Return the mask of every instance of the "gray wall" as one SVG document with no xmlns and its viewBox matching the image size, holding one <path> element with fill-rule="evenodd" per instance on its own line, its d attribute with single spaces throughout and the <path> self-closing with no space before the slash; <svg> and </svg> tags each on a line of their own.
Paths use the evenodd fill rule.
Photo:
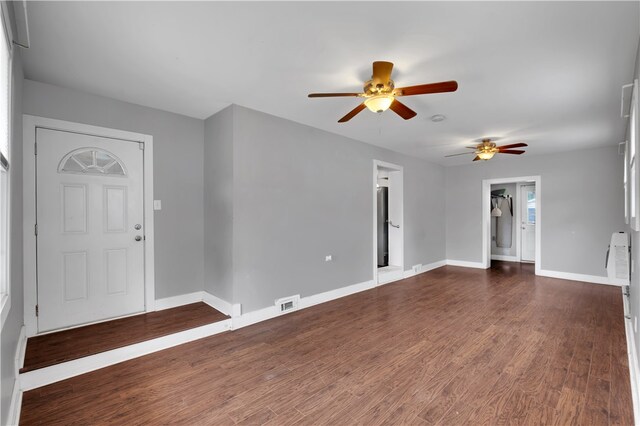
<svg viewBox="0 0 640 426">
<path fill-rule="evenodd" d="M 477 262 L 482 262 L 481 184 L 484 179 L 540 175 L 542 192 L 541 201 L 541 228 L 542 269 L 599 276 L 605 276 L 604 255 L 612 233 L 626 229 L 624 222 L 624 197 L 622 185 L 623 156 L 618 156 L 617 145 L 608 147 L 563 153 L 545 156 L 526 156 L 495 161 L 446 168 L 447 244 L 447 259 Z"/>
<path fill-rule="evenodd" d="M 233 107 L 229 107 L 206 120 L 205 125 L 204 164 L 204 289 L 209 292 L 227 301 L 233 301 L 233 260 L 232 256 L 233 238 L 233 199 L 234 195 L 233 172 L 233 124 L 234 120 Z"/>
<path fill-rule="evenodd" d="M 142 133 L 152 135 L 154 139 L 154 199 L 162 199 L 162 210 L 155 212 L 155 263 L 156 299 L 202 290 L 204 269 L 203 256 L 203 161 L 204 121 L 69 89 L 25 79 L 24 90 L 24 113 L 39 116 Z"/>
<path fill-rule="evenodd" d="M 1 413 L 0 424 L 6 424 L 14 385 L 16 377 L 15 355 L 21 328 L 23 324 L 23 223 L 22 219 L 23 215 L 22 154 L 22 107 L 23 73 L 19 48 L 14 50 L 13 61 L 12 112 L 13 116 L 12 127 L 12 139 L 10 151 L 10 189 L 11 209 L 10 218 L 11 222 L 9 227 L 11 234 L 10 238 L 11 268 L 10 285 L 11 309 L 0 334 L 0 375 Z"/>
<path fill-rule="evenodd" d="M 491 245 L 491 255 L 516 256 L 517 254 L 516 233 L 517 231 L 516 216 L 518 198 L 516 192 L 516 184 L 514 183 L 510 184 L 491 185 L 491 191 L 501 189 L 505 189 L 505 195 L 509 195 L 512 197 L 513 213 L 511 228 L 512 244 L 510 248 L 502 247 L 498 247 L 495 240 L 496 234 L 497 218 L 492 218 L 491 223 L 491 234 L 492 238 Z M 506 201 L 502 205 L 503 199 L 499 199 L 498 204 L 499 208 L 504 212 L 507 206 Z"/>
<path fill-rule="evenodd" d="M 404 166 L 404 209 L 405 269 L 416 263 L 426 264 L 444 259 L 445 251 L 444 171 L 442 167 L 310 127 L 234 105 L 234 140 L 233 183 L 234 187 L 233 236 L 234 303 L 242 303 L 243 312 L 273 305 L 275 299 L 295 294 L 306 296 L 373 279 L 373 158 Z M 324 262 L 327 254 L 333 255 L 333 262 Z"/>
</svg>

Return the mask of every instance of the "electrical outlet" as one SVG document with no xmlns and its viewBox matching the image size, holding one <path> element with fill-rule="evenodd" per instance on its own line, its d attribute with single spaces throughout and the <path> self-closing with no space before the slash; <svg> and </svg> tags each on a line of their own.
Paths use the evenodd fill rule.
<svg viewBox="0 0 640 426">
<path fill-rule="evenodd" d="M 417 264 L 412 266 L 413 273 L 416 274 L 420 273 L 422 266 L 422 264 Z"/>
<path fill-rule="evenodd" d="M 325 256 L 325 261 L 328 262 L 332 261 L 332 255 L 329 255 Z"/>
</svg>

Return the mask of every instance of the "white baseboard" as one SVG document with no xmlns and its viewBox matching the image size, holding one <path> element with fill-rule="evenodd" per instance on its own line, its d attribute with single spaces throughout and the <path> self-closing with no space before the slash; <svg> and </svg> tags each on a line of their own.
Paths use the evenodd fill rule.
<svg viewBox="0 0 640 426">
<path fill-rule="evenodd" d="M 202 291 L 195 292 L 161 299 L 156 299 L 155 304 L 155 310 L 158 311 L 177 307 L 185 305 L 199 302 L 203 301 L 204 296 Z"/>
<path fill-rule="evenodd" d="M 625 332 L 627 347 L 629 367 L 632 396 L 632 402 L 635 422 L 638 424 L 640 417 L 640 372 L 637 348 L 635 342 L 632 322 L 630 318 L 629 305 L 628 297 L 624 293 L 624 287 L 622 287 L 622 292 L 625 320 Z"/>
<path fill-rule="evenodd" d="M 404 278 L 404 272 L 401 268 L 397 270 L 379 272 L 377 273 L 378 281 L 378 285 L 388 284 L 402 279 Z"/>
<path fill-rule="evenodd" d="M 162 350 L 227 331 L 231 328 L 231 319 L 206 325 L 139 343 L 63 363 L 20 374 L 20 390 L 25 391 L 30 390 L 92 371 Z"/>
<path fill-rule="evenodd" d="M 376 283 L 372 280 L 364 282 L 305 297 L 301 298 L 299 304 L 299 308 L 294 311 L 290 311 L 282 313 L 277 309 L 275 305 L 243 314 L 238 317 L 232 318 L 233 322 L 233 329 L 238 329 L 282 315 L 283 315 L 333 300 L 376 287 Z"/>
<path fill-rule="evenodd" d="M 517 256 L 503 255 L 492 254 L 491 256 L 491 260 L 507 261 L 514 262 L 520 262 L 520 260 Z"/>
<path fill-rule="evenodd" d="M 306 297 L 300 299 L 299 307 L 302 309 L 333 300 L 370 289 L 376 287 L 372 279 L 364 282 L 340 288 L 321 293 Z"/>
<path fill-rule="evenodd" d="M 559 271 L 543 270 L 542 269 L 538 271 L 537 275 L 542 276 L 562 279 L 575 281 L 579 281 L 591 283 L 608 285 L 619 286 L 618 284 L 612 284 L 608 277 L 573 273 L 561 272 Z"/>
<path fill-rule="evenodd" d="M 18 425 L 19 423 L 23 393 L 20 385 L 19 370 L 24 364 L 24 360 L 26 349 L 26 345 L 27 339 L 25 326 L 22 326 L 20 332 L 16 348 L 14 359 L 14 370 L 15 378 L 9 410 L 7 419 L 7 423 L 9 426 Z"/>
<path fill-rule="evenodd" d="M 7 421 L 7 426 L 16 426 L 19 424 L 21 409 L 23 392 L 20 388 L 20 381 L 15 379 L 12 395 L 8 416 Z"/>
<path fill-rule="evenodd" d="M 411 269 L 404 271 L 404 278 L 407 278 L 424 273 L 432 270 L 446 265 L 446 260 L 442 260 L 440 261 L 435 262 L 428 264 L 422 264 L 420 269 L 417 273 L 412 269 Z"/>
<path fill-rule="evenodd" d="M 486 269 L 483 263 L 481 262 L 462 261 L 458 260 L 447 259 L 446 262 L 447 265 L 471 268 Z"/>
<path fill-rule="evenodd" d="M 217 310 L 229 316 L 236 317 L 241 314 L 240 304 L 236 304 L 234 305 L 214 295 L 204 291 L 202 301 Z"/>
<path fill-rule="evenodd" d="M 199 302 L 203 302 L 209 305 L 215 309 L 229 316 L 240 316 L 240 305 L 238 304 L 234 305 L 212 294 L 205 291 L 199 291 L 191 293 L 156 300 L 155 305 L 155 309 L 156 311 L 168 309 Z"/>
<path fill-rule="evenodd" d="M 24 360 L 26 352 L 27 339 L 25 326 L 23 326 L 20 333 L 18 343 L 16 349 L 15 359 L 15 363 L 16 377 L 18 377 L 19 371 L 24 365 Z"/>
</svg>

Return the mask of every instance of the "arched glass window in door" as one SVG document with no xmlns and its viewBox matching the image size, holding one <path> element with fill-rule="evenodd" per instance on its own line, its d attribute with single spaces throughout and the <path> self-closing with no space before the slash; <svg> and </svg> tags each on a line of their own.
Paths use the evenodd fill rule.
<svg viewBox="0 0 640 426">
<path fill-rule="evenodd" d="M 105 150 L 98 148 L 82 148 L 72 151 L 65 155 L 59 164 L 58 171 L 60 173 L 89 174 L 115 176 L 126 176 L 125 168 L 121 161 L 114 155 Z"/>
</svg>

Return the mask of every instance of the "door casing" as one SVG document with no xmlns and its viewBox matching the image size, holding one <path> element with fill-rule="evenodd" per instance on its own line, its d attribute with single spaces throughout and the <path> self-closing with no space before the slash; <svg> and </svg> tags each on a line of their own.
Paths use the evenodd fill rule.
<svg viewBox="0 0 640 426">
<path fill-rule="evenodd" d="M 373 280 L 378 286 L 377 247 L 377 194 L 378 170 L 383 169 L 395 175 L 390 178 L 389 203 L 392 203 L 391 194 L 392 188 L 395 192 L 394 196 L 393 217 L 392 219 L 392 205 L 389 206 L 389 216 L 391 220 L 398 221 L 400 226 L 396 231 L 393 243 L 390 239 L 389 256 L 389 264 L 400 264 L 404 273 L 404 198 L 403 200 L 404 188 L 403 167 L 398 165 L 378 160 L 373 160 L 372 201 L 373 201 L 372 208 L 373 248 L 372 254 L 373 268 Z M 392 257 L 392 243 L 395 248 Z M 390 231 L 390 238 L 392 237 Z"/>
<path fill-rule="evenodd" d="M 130 141 L 144 143 L 143 160 L 143 196 L 145 228 L 144 263 L 145 298 L 145 312 L 155 311 L 154 238 L 153 183 L 153 137 L 149 135 L 47 118 L 24 114 L 23 119 L 23 222 L 24 290 L 24 312 L 25 332 L 28 337 L 38 334 L 37 327 L 36 307 L 37 303 L 37 263 L 35 230 L 36 220 L 36 167 L 35 158 L 36 128 L 42 128 Z"/>
<path fill-rule="evenodd" d="M 536 190 L 536 209 L 535 250 L 535 275 L 541 275 L 541 266 L 542 262 L 541 251 L 541 240 L 542 218 L 541 200 L 542 196 L 541 176 L 528 176 L 508 178 L 484 179 L 482 182 L 482 244 L 482 268 L 487 269 L 491 267 L 491 228 L 490 201 L 491 185 L 499 184 L 514 183 L 518 184 L 531 183 L 535 184 Z M 518 257 L 520 257 L 520 241 L 518 241 Z M 516 186 L 519 192 L 520 184 Z"/>
</svg>

